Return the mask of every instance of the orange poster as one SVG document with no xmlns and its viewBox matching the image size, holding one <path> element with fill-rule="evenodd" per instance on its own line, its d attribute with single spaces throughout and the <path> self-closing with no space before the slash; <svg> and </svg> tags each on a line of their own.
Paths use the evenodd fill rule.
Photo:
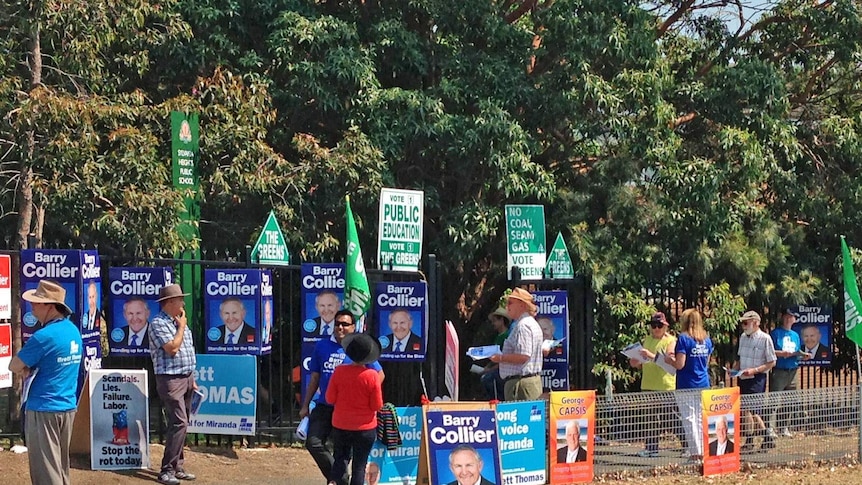
<svg viewBox="0 0 862 485">
<path fill-rule="evenodd" d="M 704 453 L 703 472 L 704 476 L 737 472 L 740 468 L 740 454 L 739 445 L 736 439 L 740 416 L 740 396 L 738 386 L 724 389 L 705 390 L 701 393 L 703 416 L 702 424 L 704 431 Z"/>
<path fill-rule="evenodd" d="M 587 483 L 593 480 L 593 463 L 595 419 L 595 391 L 550 392 L 550 424 L 548 441 L 551 484 L 578 483 Z"/>
</svg>

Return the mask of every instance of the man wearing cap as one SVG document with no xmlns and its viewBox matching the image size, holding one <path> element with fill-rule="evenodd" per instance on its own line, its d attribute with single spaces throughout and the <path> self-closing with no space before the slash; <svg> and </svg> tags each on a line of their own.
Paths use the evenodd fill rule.
<svg viewBox="0 0 862 485">
<path fill-rule="evenodd" d="M 83 345 L 79 329 L 68 317 L 73 313 L 65 303 L 65 288 L 53 281 L 41 280 L 36 289 L 26 291 L 21 297 L 31 305 L 31 312 L 44 327 L 32 335 L 9 364 L 9 370 L 31 381 L 25 404 L 25 435 L 29 458 L 30 479 L 33 484 L 71 483 L 69 449 L 77 403 L 77 385 L 83 354 Z"/>
<path fill-rule="evenodd" d="M 500 376 L 499 369 L 499 364 L 491 362 L 484 367 L 480 380 L 487 395 L 488 399 L 504 400 L 504 382 Z M 498 307 L 488 318 L 491 325 L 497 334 L 494 339 L 494 345 L 502 347 L 509 334 L 510 319 L 504 307 Z"/>
<path fill-rule="evenodd" d="M 733 367 L 741 372 L 738 382 L 741 394 L 763 394 L 766 390 L 766 375 L 775 366 L 777 358 L 775 353 L 772 338 L 760 329 L 761 318 L 756 311 L 747 311 L 738 319 L 743 327 L 743 334 L 739 337 L 738 358 Z M 755 435 L 751 434 L 752 422 L 757 428 L 757 434 L 763 436 L 761 449 L 770 449 L 775 447 L 774 438 L 774 433 L 769 434 L 761 416 L 760 418 L 762 402 L 747 409 L 743 409 L 742 434 L 747 434 L 746 442 L 740 450 L 744 452 L 753 450 L 754 444 L 753 439 Z"/>
<path fill-rule="evenodd" d="M 325 444 L 333 431 L 333 405 L 326 397 L 329 384 L 336 368 L 342 364 L 352 362 L 345 353 L 342 343 L 345 337 L 355 332 L 356 327 L 354 315 L 346 309 L 335 312 L 331 336 L 317 342 L 308 364 L 310 375 L 299 414 L 300 418 L 309 416 L 306 443 L 306 447 L 325 478 L 329 480 L 333 469 L 334 457 Z M 384 376 L 380 364 L 374 359 L 365 366 L 377 372 L 382 383 Z M 316 401 L 313 410 L 309 411 L 312 400 Z M 347 482 L 346 468 L 342 482 Z"/>
<path fill-rule="evenodd" d="M 807 360 L 812 357 L 801 350 L 801 340 L 799 334 L 791 328 L 799 316 L 790 309 L 785 309 L 781 316 L 781 325 L 770 332 L 777 359 L 776 364 L 770 375 L 769 384 L 770 393 L 797 389 L 796 378 L 800 360 Z M 783 408 L 780 397 L 777 403 L 770 407 L 770 415 L 776 415 L 776 425 L 780 430 L 780 434 L 787 437 L 792 436 L 788 428 L 789 414 L 788 410 Z"/>
<path fill-rule="evenodd" d="M 491 356 L 490 360 L 495 363 L 499 363 L 500 373 L 505 382 L 504 391 L 506 401 L 523 400 L 536 400 L 542 395 L 542 382 L 541 377 L 543 332 L 535 318 L 538 311 L 532 294 L 521 288 L 516 288 L 507 296 L 506 310 L 513 323 L 508 337 L 503 344 L 502 353 Z"/>
<path fill-rule="evenodd" d="M 640 353 L 641 359 L 629 359 L 632 367 L 643 369 L 641 384 L 641 391 L 660 391 L 669 392 L 676 389 L 676 376 L 668 372 L 656 363 L 661 358 L 663 363 L 669 348 L 675 349 L 676 339 L 668 333 L 669 325 L 664 314 L 660 312 L 654 312 L 649 323 L 651 333 L 644 339 Z M 637 453 L 642 457 L 658 457 L 659 437 L 670 422 L 671 416 L 667 409 L 673 407 L 669 402 L 669 406 L 657 406 L 645 411 L 648 417 L 647 421 L 656 424 L 655 428 L 647 431 L 648 435 L 645 438 L 645 449 Z"/>
<path fill-rule="evenodd" d="M 197 387 L 194 377 L 196 361 L 191 329 L 188 328 L 184 306 L 186 294 L 177 283 L 160 288 L 158 301 L 161 310 L 152 320 L 148 328 L 150 343 L 150 353 L 153 362 L 157 391 L 165 410 L 167 425 L 164 454 L 158 481 L 168 485 L 177 485 L 182 480 L 194 480 L 196 476 L 185 471 L 183 447 L 185 443 L 192 397 Z"/>
</svg>

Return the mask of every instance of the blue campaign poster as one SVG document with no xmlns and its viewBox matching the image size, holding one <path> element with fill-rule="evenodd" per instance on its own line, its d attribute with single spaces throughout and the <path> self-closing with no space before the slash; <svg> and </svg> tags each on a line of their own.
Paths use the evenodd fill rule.
<svg viewBox="0 0 862 485">
<path fill-rule="evenodd" d="M 499 444 L 497 433 L 496 415 L 494 409 L 476 409 L 461 411 L 427 411 L 425 415 L 428 432 L 428 452 L 432 485 L 442 485 L 464 483 L 488 485 L 501 483 Z"/>
<path fill-rule="evenodd" d="M 271 297 L 271 278 L 269 270 L 253 269 L 207 269 L 204 273 L 204 304 L 206 328 L 206 352 L 211 353 L 260 355 L 263 351 L 261 336 L 262 305 L 265 291 Z"/>
<path fill-rule="evenodd" d="M 522 402 L 505 402 L 497 405 L 497 421 L 502 470 L 503 483 L 514 483 L 530 485 L 546 484 L 547 438 L 544 425 L 545 421 L 545 401 L 524 401 Z"/>
<path fill-rule="evenodd" d="M 376 483 L 380 485 L 402 485 L 406 483 L 416 483 L 417 479 L 422 428 L 422 407 L 398 407 L 397 411 L 399 420 L 399 429 L 402 440 L 402 446 L 393 450 L 387 450 L 381 442 L 375 441 L 369 459 L 369 463 L 366 469 L 366 476 L 369 483 Z M 369 477 L 375 478 L 379 481 L 374 482 Z"/>
<path fill-rule="evenodd" d="M 301 385 L 303 396 L 307 387 L 310 372 L 308 366 L 308 360 L 313 353 L 315 344 L 323 338 L 331 338 L 335 313 L 342 308 L 345 279 L 345 266 L 341 263 L 303 263 L 301 267 L 301 319 L 302 323 L 301 334 L 301 352 L 303 357 L 301 369 Z"/>
<path fill-rule="evenodd" d="M 172 269 L 168 267 L 110 267 L 108 277 L 108 293 L 110 297 L 108 316 L 108 328 L 110 356 L 149 356 L 149 346 L 148 328 L 149 320 L 161 311 L 157 301 L 159 292 L 165 286 L 173 283 Z"/>
<path fill-rule="evenodd" d="M 378 329 L 378 339 L 381 346 L 381 360 L 400 361 L 420 361 L 425 359 L 427 327 L 427 290 L 425 282 L 379 282 L 375 289 L 375 312 Z"/>
<path fill-rule="evenodd" d="M 195 378 L 201 393 L 199 410 L 191 416 L 188 431 L 194 433 L 234 435 L 254 435 L 257 397 L 257 371 L 256 358 L 251 355 L 234 355 L 198 354 L 195 373 Z"/>
<path fill-rule="evenodd" d="M 47 279 L 55 281 L 63 287 L 66 293 L 65 304 L 72 310 L 71 321 L 77 324 L 80 320 L 79 303 L 81 283 L 81 252 L 77 250 L 52 250 L 28 249 L 21 252 L 21 289 L 22 293 L 37 287 L 40 280 Z M 43 326 L 31 313 L 31 305 L 22 298 L 22 338 L 24 342 Z"/>
<path fill-rule="evenodd" d="M 569 358 L 568 346 L 569 338 L 569 319 L 567 291 L 536 291 L 534 295 L 538 309 L 537 321 L 542 329 L 545 345 L 548 349 L 548 353 L 543 360 L 542 378 L 544 391 L 563 390 L 569 390 L 568 372 Z"/>
</svg>

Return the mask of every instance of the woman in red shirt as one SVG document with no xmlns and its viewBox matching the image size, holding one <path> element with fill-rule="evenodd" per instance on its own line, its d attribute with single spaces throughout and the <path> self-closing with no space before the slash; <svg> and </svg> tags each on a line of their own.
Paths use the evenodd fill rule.
<svg viewBox="0 0 862 485">
<path fill-rule="evenodd" d="M 344 337 L 342 344 L 347 357 L 335 370 L 330 379 L 325 399 L 334 405 L 332 417 L 334 452 L 334 462 L 332 467 L 329 485 L 348 485 L 340 482 L 345 473 L 352 454 L 352 471 L 349 485 L 363 485 L 366 463 L 376 437 L 377 419 L 377 412 L 383 405 L 381 383 L 378 372 L 364 366 L 378 359 L 380 352 L 380 347 L 375 339 L 365 333 L 353 333 Z"/>
</svg>

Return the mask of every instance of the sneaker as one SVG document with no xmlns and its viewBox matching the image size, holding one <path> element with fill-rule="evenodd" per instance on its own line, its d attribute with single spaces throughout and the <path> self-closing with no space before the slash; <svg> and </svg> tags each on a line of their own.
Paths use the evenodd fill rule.
<svg viewBox="0 0 862 485">
<path fill-rule="evenodd" d="M 176 478 L 172 472 L 163 472 L 158 475 L 157 481 L 162 484 L 167 485 L 179 485 L 180 481 Z"/>
<path fill-rule="evenodd" d="M 770 428 L 767 429 L 764 436 L 772 439 L 778 438 L 778 436 L 774 430 L 774 429 L 770 427 Z"/>
<path fill-rule="evenodd" d="M 785 427 L 781 429 L 780 435 L 784 437 L 792 437 L 793 435 L 789 430 L 787 427 Z"/>
<path fill-rule="evenodd" d="M 191 481 L 196 479 L 196 476 L 194 474 L 188 473 L 184 471 L 177 471 L 174 475 L 176 479 Z"/>
<path fill-rule="evenodd" d="M 645 458 L 653 457 L 657 457 L 660 453 L 656 450 L 650 450 L 644 449 L 646 450 L 641 450 L 637 452 L 637 456 Z"/>
</svg>

